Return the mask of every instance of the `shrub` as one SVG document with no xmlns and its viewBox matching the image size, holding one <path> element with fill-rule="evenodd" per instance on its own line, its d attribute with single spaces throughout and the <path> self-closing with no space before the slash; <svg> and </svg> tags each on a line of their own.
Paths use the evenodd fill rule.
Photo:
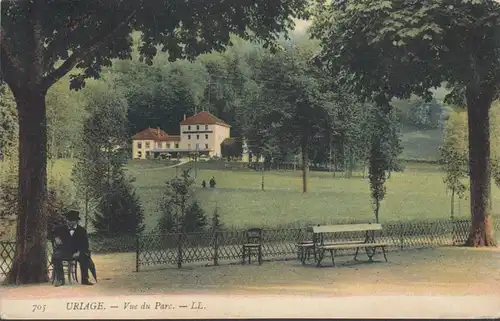
<svg viewBox="0 0 500 321">
<path fill-rule="evenodd" d="M 166 182 L 166 186 L 163 197 L 159 205 L 159 209 L 161 216 L 157 226 L 158 232 L 163 233 L 189 232 L 202 231 L 207 225 L 207 221 L 205 212 L 195 198 L 194 191 L 194 180 L 189 176 L 190 169 L 182 170 L 181 176 L 172 178 Z"/>
<path fill-rule="evenodd" d="M 113 175 L 107 192 L 100 200 L 96 208 L 96 212 L 92 221 L 96 233 L 109 236 L 128 235 L 139 233 L 144 230 L 144 212 L 139 198 L 132 185 L 132 180 L 126 178 L 120 167 Z"/>
</svg>

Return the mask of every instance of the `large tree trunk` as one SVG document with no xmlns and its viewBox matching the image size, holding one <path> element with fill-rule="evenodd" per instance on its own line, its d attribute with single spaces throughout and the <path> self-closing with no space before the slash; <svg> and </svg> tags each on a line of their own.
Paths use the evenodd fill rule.
<svg viewBox="0 0 500 321">
<path fill-rule="evenodd" d="M 47 222 L 46 207 L 47 193 L 46 188 L 47 180 L 46 119 L 45 92 L 27 86 L 14 93 L 18 109 L 19 123 L 19 191 L 17 228 L 15 257 L 12 268 L 6 279 L 6 283 L 13 284 L 41 283 L 48 281 L 46 248 L 47 240 Z"/>
<path fill-rule="evenodd" d="M 466 95 L 468 114 L 469 154 L 470 187 L 471 219 L 472 225 L 466 245 L 475 247 L 486 246 L 497 246 L 493 234 L 491 214 L 491 178 L 490 155 L 490 139 L 489 110 L 492 102 L 493 94 L 493 89 L 477 89 L 469 86 L 466 91 Z"/>
</svg>

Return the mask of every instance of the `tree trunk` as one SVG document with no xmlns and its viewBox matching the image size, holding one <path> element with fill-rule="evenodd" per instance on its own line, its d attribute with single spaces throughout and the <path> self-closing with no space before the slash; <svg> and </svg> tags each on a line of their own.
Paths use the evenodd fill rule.
<svg viewBox="0 0 500 321">
<path fill-rule="evenodd" d="M 454 209 L 455 201 L 454 203 L 455 197 L 454 199 L 455 193 L 455 188 L 452 188 L 451 201 L 451 210 L 450 217 L 453 221 L 454 215 Z"/>
<path fill-rule="evenodd" d="M 379 216 L 380 204 L 380 200 L 376 199 L 378 200 L 375 200 L 375 209 L 374 213 L 375 215 L 377 225 L 379 222 Z"/>
<path fill-rule="evenodd" d="M 309 159 L 308 161 L 307 147 L 303 145 L 301 149 L 302 157 L 302 179 L 303 193 L 306 193 L 307 191 L 308 175 Z"/>
<path fill-rule="evenodd" d="M 47 182 L 47 141 L 45 92 L 27 86 L 15 92 L 19 118 L 19 194 L 15 256 L 12 268 L 6 279 L 7 284 L 17 284 L 40 283 L 48 281 L 46 248 L 47 242 L 47 217 L 46 210 L 47 192 L 46 188 Z"/>
<path fill-rule="evenodd" d="M 471 229 L 466 244 L 468 246 L 478 247 L 485 246 L 497 246 L 493 235 L 492 220 L 490 216 L 491 212 L 491 178 L 490 155 L 490 137 L 489 110 L 492 102 L 493 94 L 493 90 L 484 88 L 478 89 L 468 86 L 466 92 L 468 115 L 469 153 L 470 189 L 471 215 Z"/>
</svg>

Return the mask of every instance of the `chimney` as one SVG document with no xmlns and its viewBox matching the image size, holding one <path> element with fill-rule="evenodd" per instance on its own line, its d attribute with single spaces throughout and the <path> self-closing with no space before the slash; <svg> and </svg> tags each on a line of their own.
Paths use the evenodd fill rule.
<svg viewBox="0 0 500 321">
<path fill-rule="evenodd" d="M 184 114 L 184 120 L 186 120 L 186 114 Z"/>
</svg>

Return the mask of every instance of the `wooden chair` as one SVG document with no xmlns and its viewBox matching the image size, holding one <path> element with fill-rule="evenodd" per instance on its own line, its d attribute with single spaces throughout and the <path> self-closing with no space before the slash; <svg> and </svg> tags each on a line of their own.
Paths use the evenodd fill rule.
<svg viewBox="0 0 500 321">
<path fill-rule="evenodd" d="M 252 228 L 247 230 L 247 243 L 243 244 L 242 259 L 242 264 L 245 264 L 246 259 L 248 255 L 248 263 L 251 264 L 251 258 L 252 254 L 257 254 L 259 266 L 262 264 L 262 229 L 258 228 Z"/>
<path fill-rule="evenodd" d="M 66 258 L 62 260 L 63 270 L 63 271 L 66 269 L 67 277 L 69 285 L 70 284 L 72 284 L 73 279 L 77 284 L 78 282 L 77 269 L 78 262 L 76 259 L 72 258 Z M 51 281 L 53 285 L 55 281 L 55 269 L 52 263 L 52 268 Z M 52 248 L 55 249 L 56 247 L 55 242 L 51 240 Z"/>
<path fill-rule="evenodd" d="M 69 260 L 64 260 L 62 261 L 63 267 L 63 272 L 66 268 L 67 279 L 69 284 L 72 284 L 72 280 L 78 283 L 77 269 L 78 261 L 74 259 L 67 259 Z M 52 272 L 51 281 L 53 285 L 55 281 L 55 270 L 53 266 L 52 267 Z"/>
</svg>

